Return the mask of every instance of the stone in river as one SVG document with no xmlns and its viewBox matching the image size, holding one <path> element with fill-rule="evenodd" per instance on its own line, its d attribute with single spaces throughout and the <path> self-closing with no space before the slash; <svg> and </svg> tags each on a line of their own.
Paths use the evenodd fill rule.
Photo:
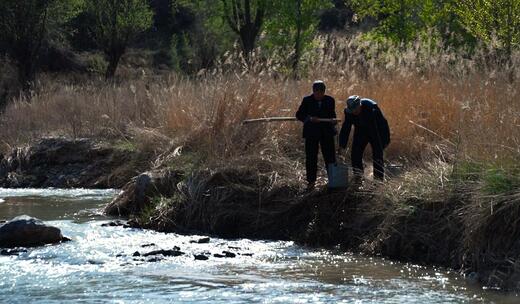
<svg viewBox="0 0 520 304">
<path fill-rule="evenodd" d="M 210 242 L 210 238 L 208 237 L 203 237 L 205 238 L 201 238 L 197 240 L 191 240 L 190 243 L 192 243 L 205 244 Z"/>
<path fill-rule="evenodd" d="M 119 220 L 115 220 L 117 221 L 114 221 L 106 223 L 101 224 L 101 227 L 113 227 L 122 226 L 125 224 L 121 221 Z"/>
<path fill-rule="evenodd" d="M 6 248 L 23 247 L 31 247 L 42 246 L 48 244 L 56 244 L 69 239 L 64 238 L 59 228 L 46 225 L 40 220 L 26 215 L 22 215 L 15 218 L 0 226 L 0 247 Z"/>
<path fill-rule="evenodd" d="M 195 254 L 194 256 L 195 260 L 208 260 L 209 258 L 209 257 L 203 254 Z"/>
<path fill-rule="evenodd" d="M 232 258 L 236 257 L 236 254 L 232 252 L 226 251 L 221 252 L 227 257 L 230 258 Z"/>
<path fill-rule="evenodd" d="M 27 251 L 26 249 L 20 248 L 14 248 L 12 249 L 4 249 L 0 250 L 0 255 L 9 256 L 14 255 L 16 256 L 20 254 L 21 253 L 26 253 Z"/>
<path fill-rule="evenodd" d="M 170 256 L 175 256 L 173 257 L 184 255 L 184 252 L 178 250 L 178 249 L 175 249 L 171 250 L 158 250 L 152 251 L 148 253 L 143 254 L 142 256 L 146 257 L 149 256 L 157 255 Z"/>
<path fill-rule="evenodd" d="M 143 248 L 148 247 L 152 247 L 157 245 L 154 243 L 147 243 L 149 244 L 144 244 L 140 246 Z"/>
</svg>

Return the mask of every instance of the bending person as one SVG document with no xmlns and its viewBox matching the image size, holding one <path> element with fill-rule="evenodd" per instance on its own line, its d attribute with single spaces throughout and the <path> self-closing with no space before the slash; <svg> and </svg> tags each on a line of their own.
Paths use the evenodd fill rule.
<svg viewBox="0 0 520 304">
<path fill-rule="evenodd" d="M 340 153 L 346 148 L 351 130 L 352 126 L 355 127 L 352 146 L 351 159 L 355 176 L 358 180 L 362 178 L 364 174 L 363 155 L 365 149 L 368 144 L 371 145 L 373 157 L 373 168 L 374 178 L 383 181 L 384 179 L 384 149 L 390 144 L 390 131 L 388 123 L 376 102 L 370 99 L 364 98 L 355 95 L 348 98 L 347 103 L 347 107 L 345 110 L 345 119 L 342 126 L 339 137 Z"/>
</svg>

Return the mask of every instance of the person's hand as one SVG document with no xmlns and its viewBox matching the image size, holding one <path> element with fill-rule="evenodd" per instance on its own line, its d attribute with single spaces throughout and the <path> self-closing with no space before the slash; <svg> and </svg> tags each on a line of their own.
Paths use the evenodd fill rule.
<svg viewBox="0 0 520 304">
<path fill-rule="evenodd" d="M 313 123 L 318 123 L 319 122 L 319 118 L 317 117 L 310 117 L 310 121 Z"/>
</svg>

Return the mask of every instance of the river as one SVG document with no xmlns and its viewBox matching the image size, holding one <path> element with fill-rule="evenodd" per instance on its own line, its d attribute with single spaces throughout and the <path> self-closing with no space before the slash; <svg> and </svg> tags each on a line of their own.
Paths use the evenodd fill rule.
<svg viewBox="0 0 520 304">
<path fill-rule="evenodd" d="M 33 216 L 61 229 L 65 237 L 71 238 L 72 242 L 31 249 L 17 256 L 0 256 L 0 303 L 61 303 L 81 301 L 91 303 L 199 303 L 203 302 L 222 303 L 490 303 L 519 303 L 520 298 L 469 284 L 464 278 L 449 270 L 400 263 L 331 250 L 305 248 L 292 242 L 270 241 L 255 241 L 246 239 L 230 240 L 211 238 L 209 243 L 192 243 L 203 237 L 161 233 L 144 230 L 101 226 L 113 220 L 102 215 L 99 209 L 116 194 L 116 190 L 0 189 L 0 220 L 6 220 L 22 214 Z M 174 257 L 149 256 L 143 258 L 143 253 L 161 249 L 173 249 L 176 245 L 185 255 Z M 225 251 L 236 254 L 235 258 L 220 258 L 212 256 Z M 209 260 L 195 260 L 194 255 L 203 254 L 209 255 Z M 133 256 L 137 250 L 141 256 Z"/>
</svg>

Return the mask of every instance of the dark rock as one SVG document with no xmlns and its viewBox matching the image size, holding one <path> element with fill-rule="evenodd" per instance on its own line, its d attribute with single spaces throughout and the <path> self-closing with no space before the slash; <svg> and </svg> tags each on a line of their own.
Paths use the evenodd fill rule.
<svg viewBox="0 0 520 304">
<path fill-rule="evenodd" d="M 136 158 L 137 153 L 102 145 L 91 140 L 85 139 L 72 140 L 61 138 L 45 138 L 30 146 L 14 149 L 7 155 L 0 157 L 0 187 L 6 187 L 15 188 L 24 187 L 43 188 L 47 187 L 66 188 L 121 188 L 132 176 L 137 168 L 132 159 Z"/>
<path fill-rule="evenodd" d="M 130 220 L 124 225 L 123 224 L 123 228 L 134 228 L 139 229 L 143 228 L 141 226 L 136 220 L 132 219 Z"/>
<path fill-rule="evenodd" d="M 150 258 L 146 261 L 149 262 L 158 262 L 162 260 L 163 260 L 163 258 L 157 257 L 153 257 L 151 258 Z"/>
<path fill-rule="evenodd" d="M 67 237 L 63 237 L 61 241 L 61 243 L 70 242 L 73 240 Z"/>
<path fill-rule="evenodd" d="M 4 249 L 0 250 L 0 255 L 8 256 L 15 255 L 17 256 L 18 255 L 21 253 L 26 253 L 27 251 L 27 249 L 19 248 L 14 248 L 12 249 Z"/>
<path fill-rule="evenodd" d="M 10 248 L 17 247 L 31 247 L 40 246 L 48 244 L 54 244 L 62 242 L 64 238 L 61 233 L 60 229 L 46 225 L 41 221 L 35 218 L 32 218 L 26 215 L 22 215 L 13 219 L 10 221 L 0 226 L 0 247 Z"/>
<path fill-rule="evenodd" d="M 241 247 L 229 246 L 228 247 L 229 249 L 236 250 L 241 250 L 242 248 Z"/>
<path fill-rule="evenodd" d="M 138 256 L 142 256 L 141 255 L 137 250 L 136 252 L 134 252 L 132 256 L 134 257 Z"/>
<path fill-rule="evenodd" d="M 253 256 L 253 253 L 239 253 L 239 255 L 245 256 L 249 256 L 249 257 Z"/>
<path fill-rule="evenodd" d="M 115 220 L 117 221 L 113 221 L 108 223 L 104 223 L 100 226 L 105 227 L 113 227 L 122 226 L 125 224 L 121 221 L 119 220 Z"/>
<path fill-rule="evenodd" d="M 137 214 L 150 204 L 152 198 L 160 195 L 163 196 L 171 196 L 176 190 L 176 185 L 181 179 L 182 175 L 178 171 L 163 170 L 144 172 L 133 179 L 123 187 L 123 191 L 109 204 L 105 207 L 104 212 L 109 215 L 118 216 L 128 216 L 133 214 Z"/>
<path fill-rule="evenodd" d="M 178 250 L 180 249 L 177 248 L 172 249 L 174 250 L 157 250 L 146 253 L 141 256 L 145 256 L 144 257 L 156 255 L 171 256 L 175 256 L 173 257 L 184 255 L 184 252 Z"/>
<path fill-rule="evenodd" d="M 152 243 L 148 243 L 150 244 L 145 244 L 141 245 L 142 248 L 156 246 L 156 244 Z"/>
<path fill-rule="evenodd" d="M 191 240 L 190 243 L 192 243 L 205 244 L 210 242 L 210 238 L 208 237 L 203 237 L 205 238 L 201 238 L 197 240 Z"/>
<path fill-rule="evenodd" d="M 232 252 L 226 251 L 221 252 L 227 257 L 230 258 L 235 258 L 236 256 L 236 254 Z"/>
<path fill-rule="evenodd" d="M 195 260 L 208 260 L 209 258 L 209 257 L 203 254 L 195 254 L 194 256 Z"/>
<path fill-rule="evenodd" d="M 117 254 L 116 257 L 122 257 L 125 255 L 121 253 L 119 254 Z"/>
<path fill-rule="evenodd" d="M 214 254 L 213 256 L 217 258 L 224 258 L 227 256 L 220 254 Z"/>
</svg>

